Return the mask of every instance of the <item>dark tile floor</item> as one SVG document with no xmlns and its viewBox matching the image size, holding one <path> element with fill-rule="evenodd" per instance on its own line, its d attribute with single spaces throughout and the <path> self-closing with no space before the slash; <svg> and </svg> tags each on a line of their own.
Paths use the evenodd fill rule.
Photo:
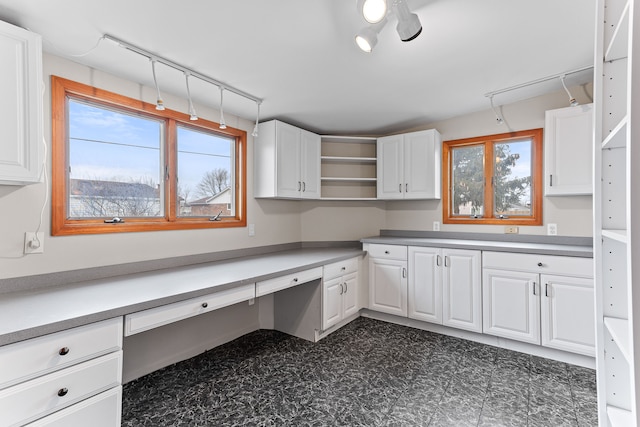
<svg viewBox="0 0 640 427">
<path fill-rule="evenodd" d="M 123 426 L 433 426 L 545 426 L 597 426 L 595 371 L 579 367 L 463 340 L 369 319 L 360 318 L 315 344 L 274 331 L 257 331 L 191 359 L 165 368 L 124 385 Z"/>
</svg>

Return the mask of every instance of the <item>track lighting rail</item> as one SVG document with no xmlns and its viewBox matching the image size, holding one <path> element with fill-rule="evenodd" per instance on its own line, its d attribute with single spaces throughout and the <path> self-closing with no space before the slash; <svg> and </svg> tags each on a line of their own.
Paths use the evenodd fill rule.
<svg viewBox="0 0 640 427">
<path fill-rule="evenodd" d="M 262 99 L 215 79 L 203 74 L 183 66 L 177 63 L 162 57 L 110 35 L 104 34 L 103 38 L 111 41 L 129 50 L 146 57 L 153 61 L 158 62 L 194 77 L 214 85 L 227 91 L 231 92 L 260 104 L 262 103 Z"/>
<path fill-rule="evenodd" d="M 485 97 L 491 98 L 495 95 L 519 89 L 533 85 L 551 80 L 563 78 L 565 76 L 585 71 L 594 68 L 592 65 L 591 66 L 587 66 L 577 69 L 561 73 L 556 74 L 531 81 L 513 86 L 485 93 Z"/>
</svg>

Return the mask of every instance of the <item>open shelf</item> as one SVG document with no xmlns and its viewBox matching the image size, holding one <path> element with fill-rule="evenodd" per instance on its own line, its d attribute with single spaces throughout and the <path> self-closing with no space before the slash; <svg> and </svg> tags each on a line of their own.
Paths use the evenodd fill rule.
<svg viewBox="0 0 640 427">
<path fill-rule="evenodd" d="M 321 181 L 340 181 L 361 182 L 376 182 L 377 178 L 363 178 L 353 177 L 355 178 L 347 177 L 321 177 Z"/>
<path fill-rule="evenodd" d="M 334 156 L 321 156 L 321 161 L 330 162 L 343 162 L 350 163 L 348 162 L 359 163 L 374 163 L 378 160 L 374 157 L 354 157 L 350 156 L 346 157 Z"/>
<path fill-rule="evenodd" d="M 611 38 L 605 51 L 604 60 L 610 61 L 628 57 L 629 20 L 629 1 L 627 1 L 624 7 L 620 17 L 615 26 L 612 33 Z"/>
<path fill-rule="evenodd" d="M 629 338 L 629 321 L 625 319 L 620 319 L 608 317 L 604 317 L 604 323 L 611 336 L 623 355 L 627 363 L 633 363 L 631 358 Z"/>
<path fill-rule="evenodd" d="M 607 413 L 610 423 L 611 427 L 622 427 L 633 426 L 635 423 L 633 419 L 631 411 L 626 410 L 612 406 L 607 406 Z"/>
<path fill-rule="evenodd" d="M 321 139 L 321 200 L 376 200 L 377 171 L 376 138 L 347 136 L 323 135 Z"/>
</svg>

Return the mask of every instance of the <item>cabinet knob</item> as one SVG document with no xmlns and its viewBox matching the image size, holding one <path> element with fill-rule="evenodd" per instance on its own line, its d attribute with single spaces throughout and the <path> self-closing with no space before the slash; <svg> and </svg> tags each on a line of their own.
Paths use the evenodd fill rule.
<svg viewBox="0 0 640 427">
<path fill-rule="evenodd" d="M 298 282 L 298 278 L 297 277 L 293 279 L 293 282 L 297 283 Z"/>
<path fill-rule="evenodd" d="M 206 302 L 204 302 L 201 304 L 202 308 L 206 308 L 208 307 L 208 303 Z"/>
<path fill-rule="evenodd" d="M 59 355 L 64 356 L 68 354 L 70 350 L 68 347 L 64 347 L 59 350 Z"/>
<path fill-rule="evenodd" d="M 68 389 L 66 388 L 62 388 L 58 390 L 57 394 L 59 397 L 63 397 L 64 396 L 68 393 Z"/>
<path fill-rule="evenodd" d="M 389 254 L 389 251 L 387 250 L 385 250 L 385 254 Z"/>
<path fill-rule="evenodd" d="M 538 262 L 537 266 L 540 267 L 544 266 L 543 265 L 543 263 L 542 262 Z"/>
<path fill-rule="evenodd" d="M 341 266 L 341 271 L 345 271 L 346 269 L 347 268 L 343 266 L 342 268 Z"/>
</svg>

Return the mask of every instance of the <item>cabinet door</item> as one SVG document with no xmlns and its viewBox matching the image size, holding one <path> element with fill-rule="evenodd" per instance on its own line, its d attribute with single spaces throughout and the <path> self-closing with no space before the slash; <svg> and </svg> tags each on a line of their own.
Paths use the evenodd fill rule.
<svg viewBox="0 0 640 427">
<path fill-rule="evenodd" d="M 403 135 L 401 134 L 377 139 L 377 197 L 380 199 L 400 199 L 404 197 L 403 158 Z"/>
<path fill-rule="evenodd" d="M 482 333 L 482 308 L 481 285 L 481 251 L 465 250 L 443 249 L 444 266 L 443 277 L 443 325 Z"/>
<path fill-rule="evenodd" d="M 24 29 L 0 21 L 0 88 L 0 115 L 2 122 L 0 129 L 0 184 L 9 184 L 13 185 L 33 183 L 40 181 L 41 159 L 41 150 L 43 138 L 42 125 L 43 121 L 42 110 L 43 103 L 42 84 L 42 56 L 40 36 Z"/>
<path fill-rule="evenodd" d="M 539 275 L 535 273 L 519 272 L 489 269 L 483 269 L 483 329 L 484 333 L 536 344 L 540 344 L 540 295 Z"/>
<path fill-rule="evenodd" d="M 276 173 L 277 177 L 276 186 L 277 197 L 290 197 L 299 198 L 301 193 L 302 186 L 301 179 L 301 169 L 300 160 L 301 158 L 300 129 L 282 122 L 276 122 Z"/>
<path fill-rule="evenodd" d="M 408 261 L 409 274 L 408 275 L 408 317 L 419 320 L 427 321 L 442 324 L 442 261 L 441 250 L 437 248 L 419 247 L 409 247 L 408 252 L 409 256 Z"/>
<path fill-rule="evenodd" d="M 301 178 L 302 186 L 301 197 L 311 199 L 320 199 L 320 190 L 321 136 L 301 129 Z"/>
<path fill-rule="evenodd" d="M 549 347 L 575 352 L 591 356 L 595 356 L 595 326 L 594 287 L 592 279 L 545 275 L 541 275 L 541 281 L 543 285 L 542 294 L 542 345 Z"/>
<path fill-rule="evenodd" d="M 322 311 L 323 313 L 322 319 L 323 325 L 323 331 L 338 323 L 342 318 L 342 305 L 343 281 L 341 276 L 324 282 L 323 287 Z"/>
<path fill-rule="evenodd" d="M 358 294 L 359 290 L 358 283 L 358 273 L 351 273 L 343 277 L 343 282 L 345 289 L 343 294 L 343 298 L 342 303 L 343 312 L 342 319 L 346 318 L 358 312 L 359 308 L 358 301 Z"/>
<path fill-rule="evenodd" d="M 441 175 L 441 144 L 439 135 L 434 129 L 425 131 L 410 133 L 404 135 L 404 178 L 403 187 L 405 199 L 440 199 Z"/>
<path fill-rule="evenodd" d="M 369 309 L 387 313 L 402 316 L 407 316 L 407 286 L 406 261 L 384 259 L 370 258 L 369 277 L 370 284 Z"/>
<path fill-rule="evenodd" d="M 545 115 L 545 196 L 593 194 L 592 174 L 593 140 L 593 104 L 588 104 L 547 111 Z"/>
</svg>

